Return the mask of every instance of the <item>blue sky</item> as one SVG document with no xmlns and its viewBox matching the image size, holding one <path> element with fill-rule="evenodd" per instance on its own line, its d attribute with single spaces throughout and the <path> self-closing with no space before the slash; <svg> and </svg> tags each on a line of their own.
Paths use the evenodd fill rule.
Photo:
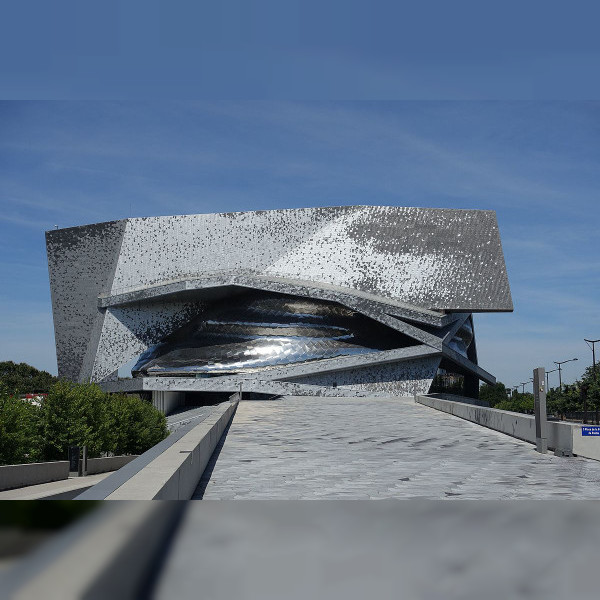
<svg viewBox="0 0 600 600">
<path fill-rule="evenodd" d="M 227 0 L 202 2 L 191 0 L 106 0 L 99 2 L 31 0 L 6 4 L 0 23 L 0 69 L 2 98 L 169 98 L 350 99 L 575 99 L 600 97 L 600 80 L 596 75 L 600 58 L 600 42 L 597 31 L 600 8 L 595 0 L 542 0 L 487 2 L 472 0 L 397 2 L 390 0 Z"/>
<path fill-rule="evenodd" d="M 583 337 L 600 338 L 598 229 L 600 222 L 600 102 L 380 101 L 340 102 L 162 102 L 2 102 L 0 111 L 0 360 L 24 361 L 56 373 L 56 366 L 44 238 L 45 229 L 137 216 L 352 204 L 362 204 L 493 209 L 497 212 L 516 312 L 475 316 L 480 364 L 507 384 L 515 385 L 530 378 L 534 366 L 550 367 L 553 361 L 576 357 L 581 360 L 564 366 L 564 381 L 572 381 L 592 359 Z"/>
</svg>

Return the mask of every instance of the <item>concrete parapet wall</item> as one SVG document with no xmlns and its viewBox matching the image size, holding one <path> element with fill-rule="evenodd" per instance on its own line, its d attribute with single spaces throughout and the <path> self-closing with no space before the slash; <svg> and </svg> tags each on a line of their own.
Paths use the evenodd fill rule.
<svg viewBox="0 0 600 600">
<path fill-rule="evenodd" d="M 533 416 L 479 406 L 432 396 L 417 396 L 417 402 L 435 409 L 484 426 L 528 442 L 535 443 L 535 421 Z"/>
<path fill-rule="evenodd" d="M 69 478 L 69 461 L 54 461 L 48 462 L 0 466 L 0 491 L 64 480 Z M 136 455 L 93 458 L 87 460 L 87 475 L 91 475 L 108 472 L 115 471 L 135 459 Z"/>
<path fill-rule="evenodd" d="M 489 402 L 479 399 L 458 395 L 446 393 L 430 393 L 427 397 L 433 397 L 441 399 L 459 402 L 465 404 L 480 406 L 489 408 Z"/>
<path fill-rule="evenodd" d="M 87 459 L 87 474 L 90 475 L 108 472 L 116 471 L 136 458 L 137 458 L 137 455 L 124 455 L 119 456 L 96 458 Z"/>
<path fill-rule="evenodd" d="M 182 437 L 167 448 L 153 460 L 105 498 L 112 500 L 149 500 L 153 499 L 172 500 L 185 500 L 190 499 L 215 448 L 225 429 L 232 418 L 238 404 L 237 400 L 230 403 L 224 403 L 215 408 L 209 417 L 191 429 Z"/>
<path fill-rule="evenodd" d="M 525 441 L 535 444 L 536 440 L 535 421 L 534 416 L 518 413 L 477 406 L 430 396 L 416 396 L 417 402 L 424 405 L 475 423 Z M 600 437 L 582 436 L 581 425 L 563 422 L 548 421 L 548 449 L 566 451 L 584 457 L 600 460 Z"/>
<path fill-rule="evenodd" d="M 600 460 L 600 437 L 592 436 L 582 436 L 580 424 L 573 426 L 573 453 L 579 456 Z"/>
<path fill-rule="evenodd" d="M 69 474 L 69 461 L 50 462 L 0 466 L 0 491 L 12 489 L 67 479 Z"/>
</svg>

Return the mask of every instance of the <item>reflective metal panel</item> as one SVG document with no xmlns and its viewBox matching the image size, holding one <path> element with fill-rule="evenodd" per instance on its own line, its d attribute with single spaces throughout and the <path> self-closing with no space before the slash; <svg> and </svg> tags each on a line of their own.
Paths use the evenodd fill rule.
<svg viewBox="0 0 600 600">
<path fill-rule="evenodd" d="M 469 317 L 449 343 L 449 347 L 465 357 L 467 357 L 467 351 L 473 340 L 474 334 L 472 324 Z"/>
<path fill-rule="evenodd" d="M 262 368 L 407 346 L 416 342 L 358 313 L 333 303 L 261 292 L 255 292 L 221 301 L 159 344 L 152 347 L 142 355 L 132 371 L 134 375 L 146 375 L 197 374 L 206 376 L 253 371 Z"/>
</svg>

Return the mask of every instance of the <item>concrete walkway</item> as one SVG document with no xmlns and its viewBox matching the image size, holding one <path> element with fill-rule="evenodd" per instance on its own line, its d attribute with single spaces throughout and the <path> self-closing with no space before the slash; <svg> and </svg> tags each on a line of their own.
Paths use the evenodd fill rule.
<svg viewBox="0 0 600 600">
<path fill-rule="evenodd" d="M 82 477 L 75 477 L 64 480 L 29 486 L 0 492 L 0 500 L 25 500 L 48 499 L 56 500 L 65 499 L 71 499 L 81 493 L 86 489 L 101 481 L 112 473 L 108 472 Z"/>
<path fill-rule="evenodd" d="M 561 498 L 600 499 L 600 462 L 579 458 L 564 458 L 536 453 L 532 445 L 418 404 L 411 399 L 289 397 L 271 401 L 241 401 L 225 440 L 216 450 L 194 495 L 195 499 L 339 499 L 395 498 L 520 499 Z"/>
</svg>

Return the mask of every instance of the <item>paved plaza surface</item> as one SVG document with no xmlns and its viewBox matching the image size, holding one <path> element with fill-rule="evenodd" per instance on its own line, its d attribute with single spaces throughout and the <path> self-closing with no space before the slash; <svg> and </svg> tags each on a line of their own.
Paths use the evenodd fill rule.
<svg viewBox="0 0 600 600">
<path fill-rule="evenodd" d="M 49 499 L 53 500 L 66 499 L 72 499 L 90 487 L 100 482 L 112 473 L 108 472 L 80 477 L 69 477 L 68 479 L 40 484 L 32 485 L 0 492 L 0 500 L 30 500 Z"/>
<path fill-rule="evenodd" d="M 481 499 L 600 499 L 600 462 L 576 457 L 565 458 L 536 453 L 533 445 L 416 403 L 412 398 L 349 398 L 287 397 L 268 401 L 241 401 L 229 430 L 217 448 L 194 495 L 195 499 L 360 499 L 376 498 Z"/>
</svg>

